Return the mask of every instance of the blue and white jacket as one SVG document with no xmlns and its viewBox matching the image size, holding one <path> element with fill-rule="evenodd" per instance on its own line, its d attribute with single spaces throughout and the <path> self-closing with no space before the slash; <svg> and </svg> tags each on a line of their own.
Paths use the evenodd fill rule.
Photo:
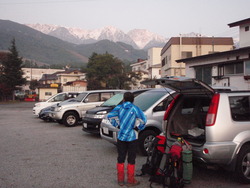
<svg viewBox="0 0 250 188">
<path fill-rule="evenodd" d="M 115 107 L 107 116 L 112 125 L 119 128 L 118 139 L 122 141 L 132 141 L 137 139 L 137 131 L 133 128 L 137 128 L 140 130 L 144 130 L 147 119 L 142 110 L 141 109 L 130 102 L 124 102 L 124 103 Z M 138 125 L 135 124 L 139 123 L 138 124 Z"/>
</svg>

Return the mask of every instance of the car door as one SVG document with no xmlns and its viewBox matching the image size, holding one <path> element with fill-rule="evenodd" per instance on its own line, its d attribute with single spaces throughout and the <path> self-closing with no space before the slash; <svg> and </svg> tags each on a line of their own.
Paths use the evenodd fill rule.
<svg viewBox="0 0 250 188">
<path fill-rule="evenodd" d="M 89 93 L 83 101 L 80 108 L 81 113 L 82 117 L 84 116 L 87 110 L 93 108 L 97 106 L 99 106 L 104 102 L 110 98 L 114 95 L 114 92 L 96 92 L 94 93 Z"/>
</svg>

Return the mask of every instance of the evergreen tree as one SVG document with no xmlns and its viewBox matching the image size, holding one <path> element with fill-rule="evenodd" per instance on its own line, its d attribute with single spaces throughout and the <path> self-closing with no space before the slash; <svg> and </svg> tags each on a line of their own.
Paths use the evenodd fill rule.
<svg viewBox="0 0 250 188">
<path fill-rule="evenodd" d="M 1 92 L 5 99 L 11 99 L 11 97 L 14 98 L 14 90 L 18 89 L 17 88 L 17 86 L 21 86 L 26 83 L 26 79 L 24 78 L 23 77 L 22 65 L 23 63 L 21 56 L 20 58 L 16 47 L 15 40 L 14 38 L 11 42 L 11 46 L 9 49 L 10 53 L 7 54 L 7 58 L 6 59 L 2 61 L 2 68 L 0 78 L 0 88 Z"/>
</svg>

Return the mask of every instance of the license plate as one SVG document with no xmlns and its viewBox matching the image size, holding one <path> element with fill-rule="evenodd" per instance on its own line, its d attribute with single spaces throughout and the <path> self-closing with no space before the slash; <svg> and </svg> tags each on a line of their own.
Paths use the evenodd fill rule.
<svg viewBox="0 0 250 188">
<path fill-rule="evenodd" d="M 108 128 L 104 127 L 103 128 L 103 133 L 105 134 L 109 134 L 109 132 Z"/>
<path fill-rule="evenodd" d="M 87 128 L 87 123 L 83 123 L 84 128 Z"/>
</svg>

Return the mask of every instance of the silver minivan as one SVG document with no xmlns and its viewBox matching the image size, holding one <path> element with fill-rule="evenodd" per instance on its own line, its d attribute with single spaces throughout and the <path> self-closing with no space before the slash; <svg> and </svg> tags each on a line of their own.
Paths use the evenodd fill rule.
<svg viewBox="0 0 250 188">
<path fill-rule="evenodd" d="M 147 155 L 147 151 L 151 143 L 155 137 L 157 135 L 161 133 L 162 131 L 162 122 L 164 113 L 167 107 L 170 102 L 174 97 L 174 91 L 171 90 L 166 88 L 162 88 L 158 89 L 152 89 L 141 94 L 134 98 L 134 104 L 140 108 L 145 114 L 147 117 L 147 121 L 145 129 L 139 132 L 138 141 L 139 139 L 139 149 L 142 155 Z M 117 141 L 117 136 L 119 129 L 118 129 L 111 125 L 111 124 L 107 118 L 106 117 L 102 120 L 100 128 L 100 134 L 102 138 L 110 142 L 115 144 Z"/>
<path fill-rule="evenodd" d="M 69 127 L 76 126 L 85 114 L 87 110 L 95 107 L 100 105 L 114 95 L 124 90 L 120 90 L 114 89 L 116 90 L 98 90 L 86 91 L 81 93 L 75 98 L 58 104 L 51 107 L 51 110 L 49 114 L 50 117 L 60 123 L 64 124 L 64 125 Z"/>
<path fill-rule="evenodd" d="M 206 166 L 218 166 L 235 172 L 240 182 L 246 183 L 250 183 L 250 91 L 217 91 L 199 80 L 186 78 L 167 77 L 152 81 L 156 84 L 175 90 L 178 94 L 170 104 L 165 113 L 163 122 L 163 126 L 167 139 L 168 145 L 176 141 L 177 137 L 182 137 L 192 145 L 193 151 L 193 157 L 195 161 L 201 163 Z"/>
</svg>

